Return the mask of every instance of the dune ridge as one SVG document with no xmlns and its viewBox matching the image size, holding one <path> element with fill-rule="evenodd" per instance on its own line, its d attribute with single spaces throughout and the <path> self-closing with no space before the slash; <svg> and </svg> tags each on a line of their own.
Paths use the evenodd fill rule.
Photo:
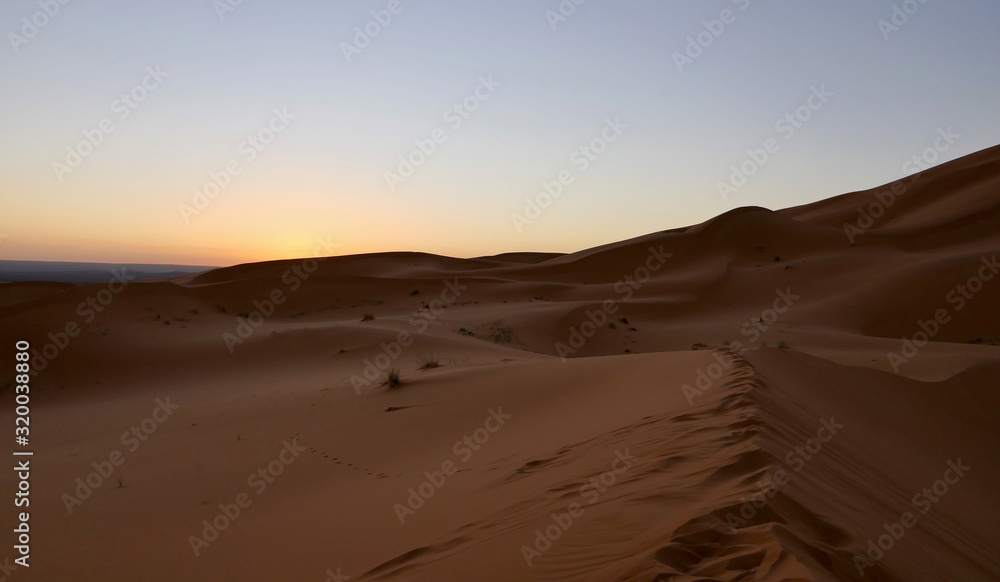
<svg viewBox="0 0 1000 582">
<path fill-rule="evenodd" d="M 1000 580 L 1000 518 L 992 511 L 1000 481 L 997 459 L 1000 274 L 995 252 L 1000 246 L 1000 146 L 929 170 L 886 205 L 892 184 L 782 211 L 741 207 L 702 223 L 571 253 L 512 253 L 466 259 L 405 252 L 279 261 L 241 265 L 170 279 L 87 285 L 0 283 L 0 346 L 26 339 L 32 343 L 33 446 L 38 448 L 35 520 L 40 580 L 323 580 L 331 570 L 358 580 L 606 580 L 691 582 L 839 580 Z M 166 397 L 179 407 L 133 450 L 123 436 Z M 242 493 L 251 502 L 202 548 L 190 540 L 212 537 L 209 525 Z M 125 462 L 95 486 L 80 486 L 114 450 L 124 451 Z M 869 226 L 857 222 L 876 202 L 887 206 Z M 390 368 L 399 370 L 403 385 L 393 390 L 382 383 Z M 271 466 L 270 483 L 252 479 Z"/>
</svg>

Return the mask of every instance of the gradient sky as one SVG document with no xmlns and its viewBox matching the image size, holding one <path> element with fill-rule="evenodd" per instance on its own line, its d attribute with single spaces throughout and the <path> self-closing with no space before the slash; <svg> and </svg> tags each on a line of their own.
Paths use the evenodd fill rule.
<svg viewBox="0 0 1000 582">
<path fill-rule="evenodd" d="M 228 0 L 58 1 L 7 0 L 0 9 L 0 243 L 2 259 L 201 264 L 219 265 L 313 255 L 318 237 L 336 242 L 338 254 L 412 249 L 464 257 L 519 250 L 570 251 L 702 221 L 738 206 L 788 207 L 879 185 L 913 172 L 907 161 L 938 145 L 930 160 L 937 164 L 1000 143 L 1000 5 L 994 0 L 913 1 L 844 0 L 585 1 L 559 22 L 560 0 L 402 0 L 386 26 L 369 24 L 391 1 L 245 0 L 223 12 Z M 780 146 L 745 184 L 723 199 L 717 185 L 770 137 Z M 574 180 L 537 219 L 517 230 L 511 218 L 564 171 Z M 447 136 L 410 178 L 391 189 L 385 176 L 424 139 Z M 241 169 L 205 209 L 185 220 L 180 209 L 211 179 L 235 164 Z M 587 168 L 570 160 L 615 118 L 627 126 Z M 813 86 L 833 93 L 791 136 L 774 124 L 807 103 Z M 268 127 L 276 108 L 296 117 L 250 160 L 245 140 Z M 457 128 L 449 108 L 474 94 L 482 77 L 500 83 Z M 102 141 L 71 172 L 57 173 L 86 131 Z M 680 71 L 676 57 L 698 33 L 707 46 Z M 379 34 L 347 60 L 344 48 L 367 25 Z M 121 94 L 147 95 L 124 119 Z M 705 28 L 730 9 L 718 36 Z M 146 71 L 158 67 L 168 75 L 156 84 Z M 880 28 L 879 20 L 891 22 L 896 5 L 896 29 Z M 920 7 L 903 22 L 902 8 Z M 936 139 L 947 128 L 958 138 Z"/>
</svg>

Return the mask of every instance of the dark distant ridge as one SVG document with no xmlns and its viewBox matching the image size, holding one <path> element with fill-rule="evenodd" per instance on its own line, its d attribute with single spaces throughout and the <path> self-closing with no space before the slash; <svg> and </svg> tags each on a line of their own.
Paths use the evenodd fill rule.
<svg viewBox="0 0 1000 582">
<path fill-rule="evenodd" d="M 112 271 L 119 272 L 124 268 L 133 281 L 153 279 L 164 279 L 178 277 L 213 269 L 217 267 L 203 266 L 114 263 L 98 263 L 31 261 L 0 260 L 0 282 L 15 282 L 38 281 L 79 284 L 89 284 L 106 282 L 113 276 Z"/>
</svg>

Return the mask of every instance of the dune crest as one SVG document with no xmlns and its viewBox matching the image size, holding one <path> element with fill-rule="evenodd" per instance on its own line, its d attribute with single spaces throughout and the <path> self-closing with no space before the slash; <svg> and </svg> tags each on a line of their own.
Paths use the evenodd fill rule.
<svg viewBox="0 0 1000 582">
<path fill-rule="evenodd" d="M 743 207 L 689 228 L 659 232 L 574 253 L 512 253 L 466 259 L 402 252 L 244 264 L 171 279 L 80 285 L 41 283 L 0 284 L 0 334 L 3 345 L 31 341 L 33 444 L 40 453 L 33 479 L 34 526 L 40 531 L 36 574 L 45 580 L 321 580 L 331 572 L 357 580 L 606 580 L 691 582 L 875 580 L 994 580 L 1000 578 L 1000 520 L 992 508 L 1000 482 L 997 458 L 1000 274 L 1000 148 L 992 148 L 925 172 L 900 194 L 890 185 L 781 211 Z M 399 371 L 400 387 L 385 384 L 390 370 Z"/>
</svg>

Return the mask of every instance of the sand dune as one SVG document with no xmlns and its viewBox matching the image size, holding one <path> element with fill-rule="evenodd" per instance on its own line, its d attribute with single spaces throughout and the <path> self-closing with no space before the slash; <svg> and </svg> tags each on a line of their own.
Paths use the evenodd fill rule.
<svg viewBox="0 0 1000 582">
<path fill-rule="evenodd" d="M 889 185 L 782 211 L 742 207 L 696 226 L 652 234 L 571 254 L 514 253 L 464 260 L 419 253 L 390 253 L 248 264 L 173 279 L 76 286 L 47 283 L 0 284 L 0 343 L 9 354 L 18 339 L 33 347 L 32 412 L 34 556 L 32 568 L 14 569 L 11 580 L 383 580 L 874 581 L 1000 579 L 1000 518 L 994 510 L 1000 479 L 997 463 L 1000 272 L 1000 148 L 992 148 L 902 181 L 898 194 Z M 400 368 L 402 387 L 381 385 L 387 368 Z M 11 427 L 13 412 L 5 404 L 0 422 Z"/>
</svg>

